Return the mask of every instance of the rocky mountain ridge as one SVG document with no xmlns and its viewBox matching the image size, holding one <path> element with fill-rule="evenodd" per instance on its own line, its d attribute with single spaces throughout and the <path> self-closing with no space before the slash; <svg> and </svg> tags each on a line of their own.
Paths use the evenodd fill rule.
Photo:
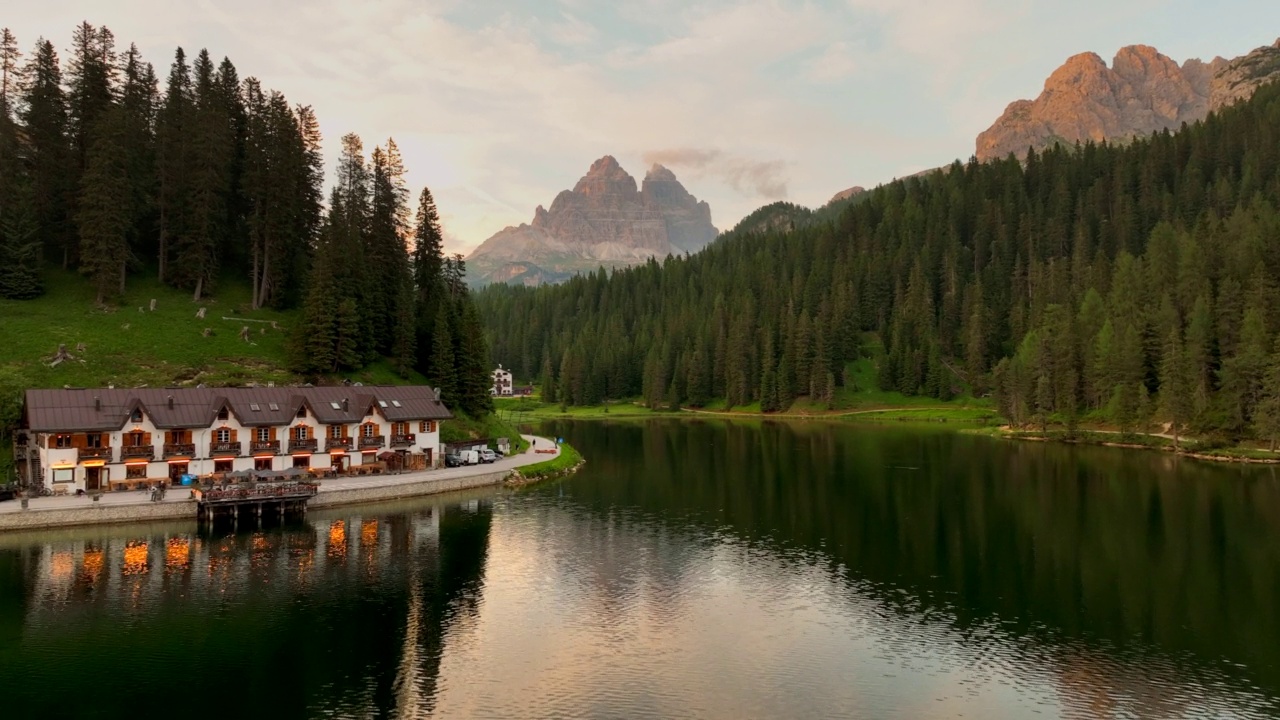
<svg viewBox="0 0 1280 720">
<path fill-rule="evenodd" d="M 1018 100 L 1010 104 L 1000 118 L 976 139 L 976 156 L 983 161 L 1014 154 L 1023 158 L 1030 146 L 1040 150 L 1058 143 L 1073 145 L 1077 142 L 1129 139 L 1203 120 L 1211 111 L 1251 96 L 1259 85 L 1280 77 L 1280 39 L 1274 45 L 1259 48 L 1232 61 L 1218 57 L 1207 63 L 1193 58 L 1180 65 L 1148 45 L 1133 45 L 1119 49 L 1110 67 L 1096 53 L 1081 53 L 1070 58 L 1049 76 L 1039 97 L 1034 100 Z"/>
<path fill-rule="evenodd" d="M 719 234 L 711 222 L 709 205 L 690 194 L 668 168 L 654 164 L 646 174 L 640 186 L 610 155 L 595 161 L 573 189 L 560 192 L 548 208 L 538 206 L 530 223 L 504 228 L 477 247 L 467 259 L 470 282 L 480 285 L 492 282 L 535 282 L 544 279 L 559 279 L 576 272 L 593 270 L 600 266 L 626 266 L 669 254 L 699 251 Z M 538 272 L 528 275 L 520 266 L 534 266 Z"/>
</svg>

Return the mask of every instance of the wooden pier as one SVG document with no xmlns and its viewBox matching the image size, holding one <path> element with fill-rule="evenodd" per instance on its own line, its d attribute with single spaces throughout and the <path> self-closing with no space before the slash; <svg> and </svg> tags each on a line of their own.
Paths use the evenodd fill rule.
<svg viewBox="0 0 1280 720">
<path fill-rule="evenodd" d="M 258 483 L 251 486 L 242 484 L 193 490 L 193 496 L 197 501 L 197 518 L 199 523 L 212 523 L 225 520 L 237 525 L 242 519 L 260 522 L 263 517 L 305 515 L 308 500 L 317 495 L 319 484 L 303 481 L 274 483 Z"/>
</svg>

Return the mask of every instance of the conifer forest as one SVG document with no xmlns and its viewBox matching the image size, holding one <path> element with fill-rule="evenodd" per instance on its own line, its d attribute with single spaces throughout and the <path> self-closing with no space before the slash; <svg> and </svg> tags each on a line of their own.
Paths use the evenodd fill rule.
<svg viewBox="0 0 1280 720">
<path fill-rule="evenodd" d="M 421 189 L 414 214 L 398 148 L 390 139 L 367 154 L 356 134 L 343 136 L 335 181 L 327 196 L 318 121 L 310 106 L 294 104 L 253 77 L 242 79 L 233 63 L 201 50 L 192 57 L 177 47 L 163 79 L 134 46 L 121 47 L 109 29 L 85 23 L 74 29 L 69 50 L 60 54 L 53 41 L 41 38 L 24 50 L 9 30 L 0 31 L 0 298 L 25 299 L 42 295 L 41 268 L 50 266 L 78 272 L 94 289 L 98 304 L 110 303 L 136 277 L 146 273 L 201 300 L 229 278 L 251 286 L 252 307 L 298 308 L 300 320 L 292 332 L 290 364 L 300 375 L 317 378 L 358 369 L 385 357 L 402 376 L 417 371 L 441 390 L 449 406 L 474 415 L 489 410 L 489 355 L 479 317 L 465 283 L 462 257 L 444 255 L 439 215 L 429 189 Z"/>
<path fill-rule="evenodd" d="M 964 393 L 993 397 L 1002 415 L 1018 426 L 1095 421 L 1133 428 L 1218 435 L 1270 439 L 1280 436 L 1280 114 L 1280 87 L 1272 85 L 1192 126 L 1127 142 L 1056 149 L 988 163 L 969 162 L 875 188 L 837 215 L 778 231 L 745 221 L 699 253 L 612 272 L 602 270 L 550 288 L 492 286 L 476 294 L 496 359 L 525 377 L 540 377 L 546 399 L 580 406 L 639 395 L 651 407 L 700 406 L 719 398 L 731 407 L 757 403 L 764 412 L 784 410 L 800 395 L 821 402 L 847 381 L 845 369 L 859 357 L 873 362 L 881 389 L 945 399 Z"/>
</svg>

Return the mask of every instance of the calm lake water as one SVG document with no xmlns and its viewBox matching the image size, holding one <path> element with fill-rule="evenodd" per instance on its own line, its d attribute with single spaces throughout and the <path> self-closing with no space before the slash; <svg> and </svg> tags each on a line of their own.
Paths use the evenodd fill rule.
<svg viewBox="0 0 1280 720">
<path fill-rule="evenodd" d="M 575 478 L 537 488 L 314 513 L 301 525 L 235 535 L 198 533 L 192 524 L 141 526 L 0 536 L 0 709 L 2 717 L 531 718 L 1260 718 L 1280 717 L 1280 476 L 1271 469 L 1218 466 L 1143 452 L 1019 443 L 902 427 L 653 421 L 621 423 L 560 423 L 546 428 L 579 446 L 590 462 Z"/>
</svg>

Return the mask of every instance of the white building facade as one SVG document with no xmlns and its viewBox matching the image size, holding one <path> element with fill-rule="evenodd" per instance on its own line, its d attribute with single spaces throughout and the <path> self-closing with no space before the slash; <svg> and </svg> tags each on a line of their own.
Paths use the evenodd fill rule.
<svg viewBox="0 0 1280 720">
<path fill-rule="evenodd" d="M 28 484 L 42 486 L 58 494 L 116 489 L 161 481 L 176 483 L 185 475 L 197 476 L 242 470 L 277 471 L 293 467 L 347 470 L 363 465 L 392 463 L 408 469 L 434 468 L 441 463 L 439 423 L 452 417 L 432 388 L 418 386 L 343 386 L 335 387 L 115 389 L 27 390 L 17 457 L 19 471 Z"/>
<path fill-rule="evenodd" d="M 492 378 L 491 395 L 498 396 L 511 396 L 513 393 L 513 377 L 511 372 L 503 369 L 501 365 L 492 372 Z"/>
</svg>

